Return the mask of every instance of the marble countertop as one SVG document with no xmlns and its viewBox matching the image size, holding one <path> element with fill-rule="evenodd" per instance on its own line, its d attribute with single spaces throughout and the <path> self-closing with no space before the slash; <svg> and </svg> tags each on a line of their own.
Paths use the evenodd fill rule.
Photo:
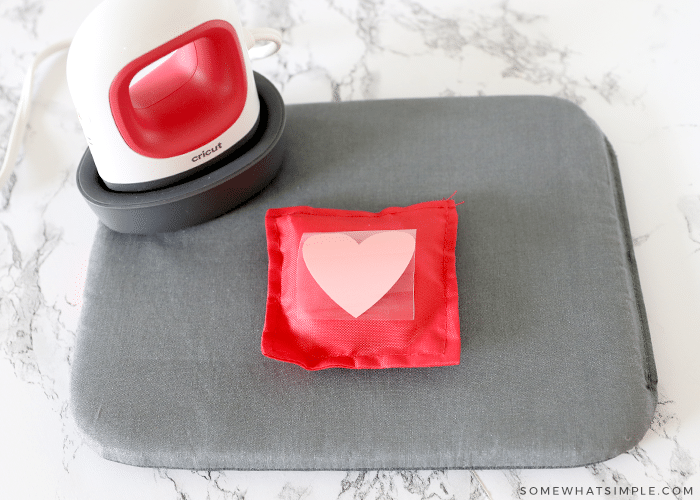
<svg viewBox="0 0 700 500">
<path fill-rule="evenodd" d="M 700 498 L 700 224 L 700 65 L 698 61 L 700 4 L 692 0 L 589 0 L 585 3 L 538 0 L 425 1 L 421 0 L 236 0 L 245 25 L 274 26 L 283 32 L 284 46 L 277 55 L 254 63 L 254 69 L 264 74 L 280 89 L 287 103 L 418 97 L 529 94 L 559 96 L 577 103 L 599 124 L 617 151 L 659 376 L 659 404 L 650 430 L 639 444 L 625 454 L 605 462 L 581 468 L 554 470 L 480 470 L 285 472 L 189 471 L 130 467 L 102 459 L 83 442 L 72 421 L 68 405 L 71 358 L 81 306 L 81 290 L 97 220 L 77 191 L 74 171 L 86 144 L 66 85 L 64 52 L 43 63 L 37 75 L 32 111 L 17 169 L 0 197 L 0 497 L 30 499 L 306 499 L 499 499 L 565 496 L 564 487 L 580 488 L 586 498 Z M 0 151 L 4 154 L 23 78 L 35 54 L 51 43 L 71 37 L 98 0 L 0 0 Z"/>
</svg>

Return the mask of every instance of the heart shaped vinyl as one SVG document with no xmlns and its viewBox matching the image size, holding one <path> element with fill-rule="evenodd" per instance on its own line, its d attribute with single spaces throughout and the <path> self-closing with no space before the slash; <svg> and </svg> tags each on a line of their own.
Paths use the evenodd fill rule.
<svg viewBox="0 0 700 500">
<path fill-rule="evenodd" d="M 410 233 L 392 230 L 377 233 L 358 243 L 349 235 L 342 233 L 328 233 L 312 235 L 302 245 L 302 255 L 310 274 L 327 295 L 337 304 L 355 318 L 359 316 L 370 308 L 386 294 L 404 273 L 414 254 L 416 241 Z"/>
</svg>

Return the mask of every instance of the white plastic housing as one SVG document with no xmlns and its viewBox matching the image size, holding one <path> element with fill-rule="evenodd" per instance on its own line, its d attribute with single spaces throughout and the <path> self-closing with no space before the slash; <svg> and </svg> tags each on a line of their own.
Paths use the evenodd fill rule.
<svg viewBox="0 0 700 500">
<path fill-rule="evenodd" d="M 100 177 L 108 183 L 122 185 L 147 183 L 177 175 L 199 166 L 201 162 L 192 159 L 204 150 L 210 150 L 207 160 L 214 158 L 241 140 L 254 127 L 259 115 L 259 102 L 242 28 L 236 6 L 229 0 L 106 0 L 95 8 L 79 28 L 70 47 L 67 64 L 68 85 L 85 135 Z M 124 67 L 136 59 L 196 27 L 210 20 L 222 20 L 232 24 L 242 48 L 244 63 L 247 92 L 243 109 L 238 119 L 224 132 L 204 146 L 179 155 L 165 158 L 153 158 L 138 153 L 126 143 L 116 124 L 111 110 L 109 97 L 110 87 L 116 76 Z"/>
</svg>

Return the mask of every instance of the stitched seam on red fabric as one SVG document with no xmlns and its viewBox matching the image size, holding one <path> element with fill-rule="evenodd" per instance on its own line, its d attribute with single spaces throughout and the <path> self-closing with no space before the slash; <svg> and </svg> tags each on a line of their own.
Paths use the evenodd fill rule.
<svg viewBox="0 0 700 500">
<path fill-rule="evenodd" d="M 271 358 L 286 362 L 294 363 L 308 370 L 313 371 L 331 368 L 356 369 L 378 369 L 397 368 L 397 366 L 381 366 L 366 368 L 349 367 L 344 364 L 335 364 L 340 362 L 338 361 L 349 357 L 356 361 L 358 359 L 352 355 L 344 356 L 311 356 L 315 360 L 327 360 L 329 363 L 317 363 L 313 364 L 307 363 L 300 363 L 297 358 L 284 356 L 276 352 L 265 355 Z M 423 354 L 397 354 L 379 355 L 384 361 L 391 362 L 411 357 L 423 356 L 430 365 L 422 365 L 419 367 L 435 367 L 454 366 L 459 363 L 453 363 L 453 362 L 434 364 L 433 363 L 445 361 L 440 352 L 430 352 Z M 415 366 L 402 366 L 399 368 L 415 368 Z M 365 357 L 372 357 L 370 355 Z"/>
<path fill-rule="evenodd" d="M 412 207 L 401 208 L 395 211 L 391 212 L 382 211 L 378 213 L 367 212 L 360 215 L 340 214 L 335 214 L 315 213 L 311 211 L 286 212 L 278 215 L 272 215 L 269 217 L 276 219 L 290 215 L 309 215 L 319 217 L 335 217 L 358 218 L 381 217 L 387 215 L 393 215 L 407 212 L 439 208 L 445 208 L 444 205 L 436 205 L 432 206 L 424 206 L 412 208 Z M 334 210 L 345 211 L 341 209 L 321 209 L 330 211 Z M 428 203 L 437 203 L 435 202 L 425 202 Z"/>
<path fill-rule="evenodd" d="M 279 269 L 279 278 L 277 281 L 279 288 L 274 292 L 276 292 L 274 297 L 276 302 L 281 305 L 282 268 L 283 260 L 283 253 L 281 249 L 281 244 L 280 231 L 277 218 L 276 217 L 273 228 L 276 246 L 274 250 L 275 252 L 275 259 L 278 265 Z"/>
<path fill-rule="evenodd" d="M 442 354 L 446 352 L 447 343 L 446 334 L 447 336 L 448 313 L 447 288 L 447 265 L 446 260 L 448 231 L 450 226 L 449 221 L 449 215 L 450 217 L 449 209 L 445 207 L 446 212 L 444 217 L 445 231 L 444 229 L 443 252 L 443 265 L 442 278 L 443 296 L 445 320 L 442 334 L 443 342 L 443 347 Z"/>
<path fill-rule="evenodd" d="M 281 251 L 279 230 L 277 226 L 277 220 L 275 219 L 273 224 L 267 225 L 267 219 L 265 225 L 267 234 L 268 226 L 272 237 L 272 245 L 268 244 L 268 288 L 265 321 L 261 338 L 261 350 L 265 355 L 266 336 L 273 335 L 272 331 L 268 329 L 268 321 L 274 322 L 271 316 L 278 316 L 281 305 L 280 303 L 281 289 L 281 273 L 279 273 L 279 278 L 276 283 L 272 281 L 272 276 L 271 269 L 275 264 L 279 264 L 282 258 Z M 270 348 L 275 350 L 275 347 Z"/>
</svg>

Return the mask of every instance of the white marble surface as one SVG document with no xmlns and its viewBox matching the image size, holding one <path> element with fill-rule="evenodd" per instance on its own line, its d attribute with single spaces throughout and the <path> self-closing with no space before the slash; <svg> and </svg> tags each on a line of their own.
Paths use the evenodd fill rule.
<svg viewBox="0 0 700 500">
<path fill-rule="evenodd" d="M 86 144 L 65 84 L 65 53 L 46 62 L 39 70 L 33 108 L 17 170 L 0 197 L 0 499 L 288 499 L 483 499 L 537 498 L 529 488 L 583 487 L 586 498 L 700 498 L 700 267 L 700 61 L 698 57 L 700 6 L 695 0 L 588 0 L 584 2 L 557 2 L 553 0 L 441 0 L 237 0 L 245 24 L 275 26 L 283 31 L 285 45 L 279 54 L 254 65 L 280 88 L 287 103 L 429 96 L 526 94 L 559 95 L 576 102 L 598 122 L 617 150 L 659 375 L 660 402 L 651 430 L 633 450 L 602 464 L 567 470 L 432 471 L 306 472 L 202 472 L 128 467 L 101 459 L 82 442 L 71 419 L 67 403 L 71 356 L 81 304 L 80 292 L 96 220 L 77 192 L 73 175 Z M 70 37 L 98 0 L 0 0 L 0 151 L 4 152 L 24 73 L 36 52 L 56 41 Z M 692 488 L 692 493 L 665 494 L 664 487 Z M 540 498 L 565 495 L 563 490 L 553 490 Z M 620 495 L 620 485 L 641 489 Z"/>
</svg>

